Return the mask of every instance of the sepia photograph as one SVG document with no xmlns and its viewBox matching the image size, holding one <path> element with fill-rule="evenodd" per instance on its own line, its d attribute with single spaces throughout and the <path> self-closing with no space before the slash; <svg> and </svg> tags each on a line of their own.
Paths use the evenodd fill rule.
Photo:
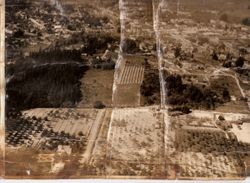
<svg viewBox="0 0 250 183">
<path fill-rule="evenodd" d="M 4 179 L 92 179 L 189 180 L 244 180 L 250 176 L 250 0 L 1 0 L 0 73 L 1 106 L 0 125 L 0 176 Z"/>
</svg>

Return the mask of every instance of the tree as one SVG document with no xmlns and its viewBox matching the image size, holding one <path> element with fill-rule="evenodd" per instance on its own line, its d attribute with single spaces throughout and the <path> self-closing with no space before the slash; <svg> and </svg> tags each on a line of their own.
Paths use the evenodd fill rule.
<svg viewBox="0 0 250 183">
<path fill-rule="evenodd" d="M 225 118 L 224 117 L 220 115 L 218 118 L 220 121 L 225 121 Z"/>
<path fill-rule="evenodd" d="M 221 21 L 228 22 L 228 15 L 226 14 L 222 14 L 220 18 Z"/>
<path fill-rule="evenodd" d="M 218 61 L 218 56 L 216 52 L 214 50 L 212 54 L 212 59 Z"/>
<path fill-rule="evenodd" d="M 228 68 L 232 67 L 232 63 L 230 61 L 228 62 L 223 63 L 223 67 Z"/>
<path fill-rule="evenodd" d="M 250 18 L 245 18 L 242 20 L 242 24 L 248 26 L 250 26 Z"/>
<path fill-rule="evenodd" d="M 175 58 L 176 58 L 180 57 L 181 53 L 181 48 L 180 47 L 176 47 L 174 52 Z"/>
<path fill-rule="evenodd" d="M 224 88 L 223 91 L 223 99 L 226 101 L 230 101 L 231 98 L 229 92 L 227 88 Z"/>
<path fill-rule="evenodd" d="M 243 67 L 245 59 L 242 57 L 240 57 L 236 60 L 235 65 L 237 67 Z"/>
<path fill-rule="evenodd" d="M 139 50 L 138 46 L 135 40 L 134 40 L 127 38 L 123 40 L 121 48 L 122 50 L 122 52 L 127 53 L 134 53 Z"/>
<path fill-rule="evenodd" d="M 81 130 L 78 134 L 78 136 L 83 136 L 84 135 L 82 131 Z"/>
<path fill-rule="evenodd" d="M 19 28 L 16 32 L 15 31 L 13 36 L 16 38 L 19 38 L 24 37 L 24 31 L 20 29 Z"/>
<path fill-rule="evenodd" d="M 101 109 L 105 108 L 105 105 L 100 101 L 96 101 L 94 104 L 94 108 Z"/>
</svg>

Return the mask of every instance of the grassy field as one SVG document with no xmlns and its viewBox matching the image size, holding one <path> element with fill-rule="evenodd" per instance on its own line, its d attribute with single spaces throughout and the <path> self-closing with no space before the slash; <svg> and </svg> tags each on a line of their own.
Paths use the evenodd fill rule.
<svg viewBox="0 0 250 183">
<path fill-rule="evenodd" d="M 81 87 L 81 92 L 84 93 L 79 104 L 78 103 L 78 107 L 84 107 L 82 106 L 92 107 L 93 105 L 96 101 L 100 101 L 106 106 L 111 106 L 112 104 L 112 92 L 113 88 L 114 70 L 91 69 L 86 72 L 84 77 L 80 79 L 81 84 L 80 89 Z"/>
</svg>

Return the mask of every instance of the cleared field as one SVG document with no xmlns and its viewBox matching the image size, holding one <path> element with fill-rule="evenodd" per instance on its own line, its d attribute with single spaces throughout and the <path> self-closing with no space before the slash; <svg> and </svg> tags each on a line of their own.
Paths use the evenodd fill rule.
<svg viewBox="0 0 250 183">
<path fill-rule="evenodd" d="M 136 84 L 130 85 L 129 84 L 125 85 L 118 85 L 118 83 L 115 87 L 115 89 L 113 95 L 113 105 L 117 107 L 136 107 L 140 106 L 140 85 Z"/>
<path fill-rule="evenodd" d="M 112 104 L 112 92 L 114 76 L 114 70 L 109 70 L 91 69 L 90 71 L 89 69 L 81 80 L 81 86 L 82 98 L 78 105 L 79 109 L 81 107 L 93 107 L 94 102 L 99 101 L 100 101 L 106 106 L 111 106 Z"/>
<path fill-rule="evenodd" d="M 129 175 L 138 175 L 144 176 L 152 174 L 145 174 L 145 172 L 153 172 L 157 170 L 161 172 L 161 167 L 163 168 L 164 144 L 163 115 L 154 109 L 131 109 L 128 108 L 124 109 L 114 109 L 112 115 L 111 119 L 111 123 L 108 135 L 108 143 L 110 144 L 109 151 L 107 155 L 110 167 L 108 175 L 119 176 L 126 175 L 125 171 L 130 171 Z M 120 164 L 118 170 L 115 165 L 117 165 Z"/>
</svg>

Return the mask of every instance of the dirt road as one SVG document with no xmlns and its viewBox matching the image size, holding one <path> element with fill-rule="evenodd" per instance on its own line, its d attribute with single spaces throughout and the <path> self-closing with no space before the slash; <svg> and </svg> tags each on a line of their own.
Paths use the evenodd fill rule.
<svg viewBox="0 0 250 183">
<path fill-rule="evenodd" d="M 88 138 L 88 143 L 85 151 L 83 155 L 82 163 L 87 163 L 90 159 L 92 152 L 96 142 L 103 120 L 103 119 L 106 111 L 107 110 L 103 109 L 99 111 L 98 112 L 98 113 L 96 117 L 96 119 L 92 127 L 91 126 L 91 131 Z"/>
</svg>

